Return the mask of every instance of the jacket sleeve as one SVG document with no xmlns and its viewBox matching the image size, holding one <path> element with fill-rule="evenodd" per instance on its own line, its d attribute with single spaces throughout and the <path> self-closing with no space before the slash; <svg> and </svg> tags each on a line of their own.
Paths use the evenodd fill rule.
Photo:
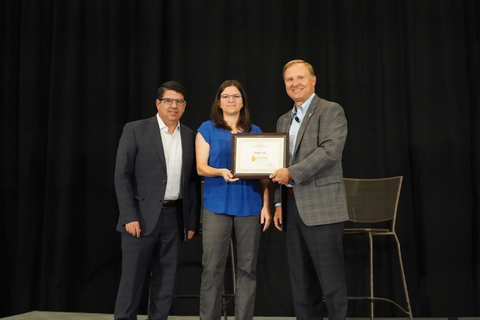
<svg viewBox="0 0 480 320">
<path fill-rule="evenodd" d="M 119 224 L 124 225 L 129 222 L 138 221 L 138 216 L 136 212 L 134 201 L 134 185 L 135 163 L 137 152 L 135 137 L 135 133 L 131 124 L 127 123 L 124 127 L 119 143 L 117 151 L 115 167 L 114 180 L 117 199 L 119 210 Z"/>
</svg>

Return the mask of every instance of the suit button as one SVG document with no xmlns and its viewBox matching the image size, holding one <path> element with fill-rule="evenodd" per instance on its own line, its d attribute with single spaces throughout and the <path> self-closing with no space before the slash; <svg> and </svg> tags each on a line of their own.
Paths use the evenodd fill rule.
<svg viewBox="0 0 480 320">
<path fill-rule="evenodd" d="M 163 181 L 164 184 L 168 183 L 166 182 L 168 181 Z"/>
</svg>

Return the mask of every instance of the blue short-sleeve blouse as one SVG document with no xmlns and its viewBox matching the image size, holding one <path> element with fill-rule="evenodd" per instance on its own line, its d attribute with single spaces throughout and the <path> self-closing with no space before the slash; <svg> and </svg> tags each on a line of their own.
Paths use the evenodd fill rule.
<svg viewBox="0 0 480 320">
<path fill-rule="evenodd" d="M 226 183 L 223 177 L 205 177 L 203 200 L 204 207 L 211 212 L 239 216 L 259 215 L 262 207 L 262 200 L 261 189 L 258 180 L 252 179 L 241 179 L 235 182 Z M 232 132 L 220 128 L 216 128 L 214 122 L 210 120 L 205 122 L 199 127 L 198 131 L 210 146 L 210 150 L 208 163 L 210 167 L 231 169 L 231 154 Z M 261 133 L 262 131 L 258 126 L 252 125 L 252 129 L 250 133 Z"/>
</svg>

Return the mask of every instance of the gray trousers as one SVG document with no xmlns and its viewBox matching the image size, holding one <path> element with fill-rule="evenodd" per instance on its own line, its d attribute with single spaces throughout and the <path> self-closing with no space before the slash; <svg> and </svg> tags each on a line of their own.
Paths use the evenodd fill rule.
<svg viewBox="0 0 480 320">
<path fill-rule="evenodd" d="M 295 313 L 297 320 L 317 320 L 322 319 L 322 292 L 327 307 L 329 320 L 345 320 L 347 313 L 347 290 L 345 276 L 343 249 L 343 222 L 316 226 L 306 226 L 299 215 L 294 196 L 288 196 L 286 226 L 287 248 Z"/>
<path fill-rule="evenodd" d="M 236 240 L 236 271 L 237 283 L 235 297 L 235 320 L 249 320 L 253 319 L 256 288 L 256 268 L 261 232 L 261 228 L 259 215 L 243 217 L 212 213 L 204 208 L 203 213 L 203 256 L 202 260 L 203 270 L 201 281 L 200 300 L 200 319 L 207 320 L 216 320 L 221 318 L 223 286 L 226 262 L 233 228 Z"/>
</svg>

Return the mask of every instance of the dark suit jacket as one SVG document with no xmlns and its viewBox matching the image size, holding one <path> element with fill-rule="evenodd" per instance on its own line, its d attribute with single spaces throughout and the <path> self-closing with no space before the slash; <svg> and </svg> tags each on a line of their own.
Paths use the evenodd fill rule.
<svg viewBox="0 0 480 320">
<path fill-rule="evenodd" d="M 126 232 L 124 224 L 134 221 L 139 221 L 142 237 L 150 234 L 156 225 L 161 210 L 166 188 L 167 179 L 166 162 L 157 117 L 158 116 L 128 123 L 124 127 L 117 152 L 115 171 L 115 186 L 119 210 L 119 217 L 117 225 L 117 231 Z M 183 198 L 183 219 L 181 219 L 183 233 L 182 238 L 186 238 L 187 230 L 196 230 L 200 207 L 198 199 L 200 182 L 196 169 L 195 150 L 195 132 L 183 124 L 180 124 L 182 147 L 182 170 L 181 187 Z"/>
<path fill-rule="evenodd" d="M 342 166 L 342 154 L 347 134 L 347 123 L 343 109 L 339 104 L 322 99 L 315 95 L 303 120 L 296 139 L 295 149 L 288 168 L 294 182 L 293 188 L 295 193 L 295 199 L 299 213 L 304 223 L 308 226 L 328 224 L 346 221 L 348 216 Z M 289 111 L 280 117 L 277 123 L 277 132 L 284 132 L 288 133 L 292 119 L 291 111 Z M 282 202 L 281 187 L 275 191 L 275 203 Z M 282 212 L 286 213 L 285 207 Z"/>
</svg>

